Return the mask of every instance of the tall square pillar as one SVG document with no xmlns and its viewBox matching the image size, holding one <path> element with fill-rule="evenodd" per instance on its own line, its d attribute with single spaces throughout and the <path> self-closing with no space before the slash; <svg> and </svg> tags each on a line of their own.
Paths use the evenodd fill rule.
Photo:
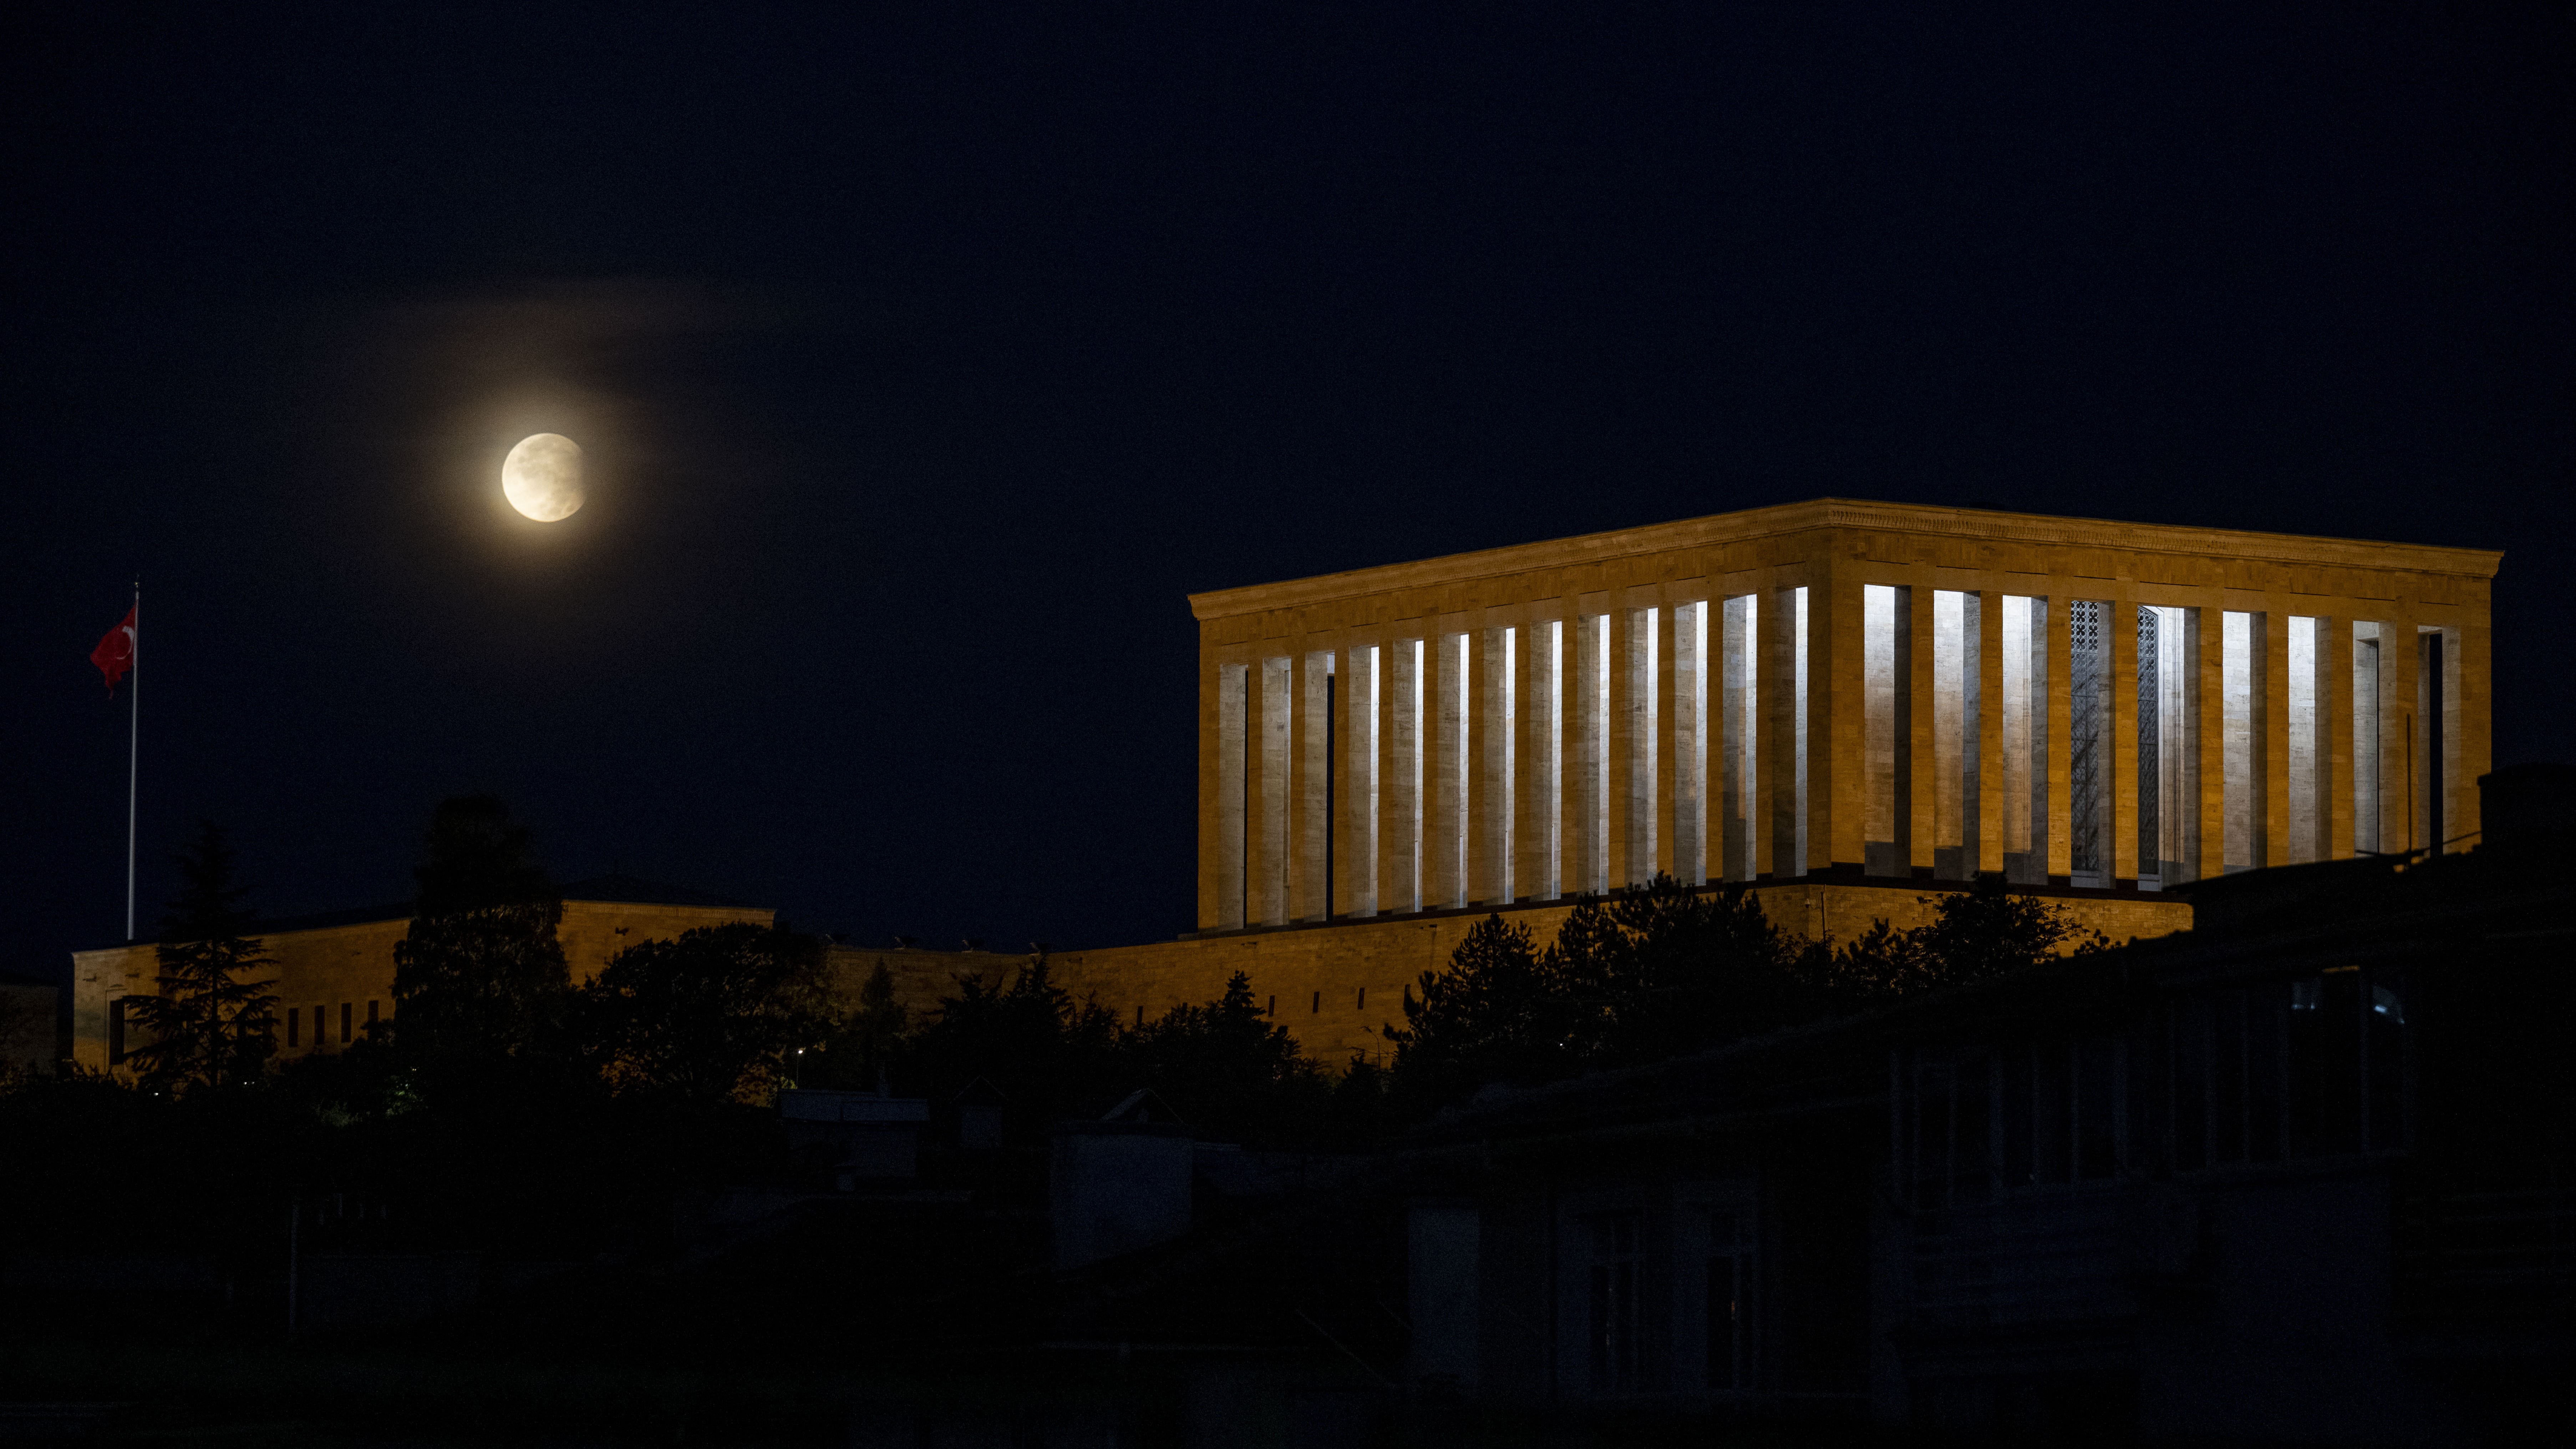
<svg viewBox="0 0 2576 1449">
<path fill-rule="evenodd" d="M 1478 904 L 1508 904 L 1515 892 L 1512 869 L 1514 817 L 1517 628 L 1490 624 L 1473 633 L 1473 705 L 1469 724 L 1472 758 L 1469 798 L 1469 901 Z"/>
<path fill-rule="evenodd" d="M 1974 869 L 1980 873 L 1997 873 L 2004 870 L 2006 779 L 2003 750 L 2003 594 L 1988 590 L 1975 596 L 1977 639 L 1975 662 L 1977 679 L 1974 739 L 1977 763 L 1975 800 L 1977 849 Z"/>
<path fill-rule="evenodd" d="M 1936 863 L 1939 840 L 1937 775 L 1941 758 L 1936 739 L 1936 696 L 1937 684 L 1933 574 L 1927 566 L 1915 571 L 1918 584 L 1901 589 L 1899 611 L 1904 642 L 1897 742 L 1900 757 L 1897 765 L 1898 813 L 1904 832 L 1899 856 L 1916 875 L 1929 875 Z"/>
<path fill-rule="evenodd" d="M 1868 688 L 1862 585 L 1847 562 L 1829 557 L 1810 593 L 1811 682 L 1809 835 L 1811 868 L 1837 866 L 1864 868 L 1869 824 L 1870 764 L 1866 725 Z"/>
<path fill-rule="evenodd" d="M 1337 916 L 1374 916 L 1377 912 L 1379 867 L 1377 859 L 1380 749 L 1377 737 L 1384 651 L 1373 630 L 1350 635 L 1337 672 L 1334 698 L 1337 765 L 1335 776 L 1333 910 Z"/>
<path fill-rule="evenodd" d="M 2072 870 L 2072 675 L 2071 596 L 2050 599 L 2046 621 L 2045 680 L 2049 750 L 2047 760 L 2047 871 L 2053 883 L 2066 884 Z"/>
<path fill-rule="evenodd" d="M 1292 707 L 1292 755 L 1290 765 L 1290 810 L 1289 911 L 1292 920 L 1315 921 L 1329 918 L 1333 779 L 1332 734 L 1335 655 L 1330 649 L 1302 649 L 1297 655 L 1296 695 Z"/>
<path fill-rule="evenodd" d="M 1281 925 L 1289 920 L 1291 724 L 1295 674 L 1294 656 L 1266 652 L 1279 644 L 1271 640 L 1250 675 L 1253 697 L 1248 708 L 1258 730 L 1248 761 L 1247 897 L 1251 925 Z"/>
<path fill-rule="evenodd" d="M 1425 899 L 1422 879 L 1424 811 L 1429 722 L 1427 716 L 1429 658 L 1423 620 L 1398 621 L 1389 631 L 1381 665 L 1383 683 L 1379 699 L 1380 790 L 1379 795 L 1379 908 L 1382 913 L 1418 910 Z"/>
</svg>

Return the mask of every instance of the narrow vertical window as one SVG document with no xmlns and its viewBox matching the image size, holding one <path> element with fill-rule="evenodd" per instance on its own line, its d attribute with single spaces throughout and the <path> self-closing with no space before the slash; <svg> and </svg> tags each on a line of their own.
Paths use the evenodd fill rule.
<svg viewBox="0 0 2576 1449">
<path fill-rule="evenodd" d="M 1246 924 L 1245 901 L 1248 868 L 1246 844 L 1248 789 L 1246 716 L 1247 670 L 1243 665 L 1220 665 L 1217 676 L 1217 781 L 1216 785 L 1217 891 L 1215 928 L 1239 929 Z"/>
<path fill-rule="evenodd" d="M 1588 1221 L 1591 1243 L 1587 1309 L 1591 1390 L 1597 1394 L 1623 1394 L 1636 1390 L 1640 1320 L 1638 1299 L 1641 1237 L 1639 1213 L 1604 1214 Z"/>
<path fill-rule="evenodd" d="M 1379 725 L 1383 684 L 1383 649 L 1373 645 L 1351 651 L 1348 714 L 1350 724 L 1345 777 L 1348 781 L 1346 810 L 1352 859 L 1346 864 L 1351 913 L 1362 917 L 1378 914 L 1380 809 L 1381 803 Z"/>
<path fill-rule="evenodd" d="M 2110 643 L 2106 631 L 2109 606 L 2101 601 L 2076 600 L 2069 607 L 2070 730 L 2069 751 L 2070 807 L 2070 884 L 2085 887 L 2108 887 L 2111 883 L 2110 840 Z"/>
<path fill-rule="evenodd" d="M 302 1013 L 300 1009 L 294 1009 L 286 1012 L 287 1046 L 293 1048 L 301 1046 L 301 1034 L 300 1029 Z"/>
<path fill-rule="evenodd" d="M 2352 719 L 2355 852 L 2370 855 L 2383 852 L 2380 789 L 2382 762 L 2381 667 L 2381 624 L 2359 620 L 2353 625 Z"/>
<path fill-rule="evenodd" d="M 1500 905 L 1514 901 L 1520 889 L 1515 870 L 1519 765 L 1517 739 L 1519 730 L 1518 661 L 1520 630 L 1514 626 L 1499 629 L 1498 661 L 1488 688 L 1494 712 L 1486 727 L 1488 762 L 1487 858 L 1491 864 L 1487 898 Z"/>
<path fill-rule="evenodd" d="M 1425 784 L 1426 740 L 1427 641 L 1420 639 L 1410 640 L 1411 682 L 1409 691 L 1410 743 L 1407 790 L 1411 868 L 1410 910 L 1423 910 L 1426 894 L 1424 878 L 1426 814 Z"/>
<path fill-rule="evenodd" d="M 1705 1270 L 1704 1387 L 1716 1394 L 1741 1392 L 1753 1388 L 1753 1327 L 1752 1298 L 1755 1282 L 1755 1240 L 1751 1230 L 1750 1204 L 1711 1207 L 1708 1212 Z"/>
<path fill-rule="evenodd" d="M 1809 591 L 1805 585 L 1792 590 L 1791 661 L 1793 764 L 1792 799 L 1792 860 L 1781 873 L 1802 876 L 1808 872 L 1809 848 L 1809 627 Z"/>
<path fill-rule="evenodd" d="M 1337 655 L 1324 653 L 1320 708 L 1321 716 L 1317 754 L 1321 757 L 1320 806 L 1316 811 L 1313 832 L 1318 838 L 1314 853 L 1321 858 L 1316 878 L 1320 883 L 1311 914 L 1315 919 L 1328 920 L 1335 914 L 1339 836 L 1337 828 L 1342 803 L 1338 755 L 1341 699 Z"/>
</svg>

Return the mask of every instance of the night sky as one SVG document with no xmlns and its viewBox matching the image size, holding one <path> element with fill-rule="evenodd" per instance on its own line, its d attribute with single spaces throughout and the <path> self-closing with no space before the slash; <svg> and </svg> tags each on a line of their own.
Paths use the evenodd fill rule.
<svg viewBox="0 0 2576 1449">
<path fill-rule="evenodd" d="M 339 5 L 303 12 L 16 6 L 1 38 L 0 415 L 0 968 L 45 976 L 122 932 L 127 717 L 85 658 L 143 577 L 141 914 L 156 917 L 191 819 L 232 829 L 260 909 L 278 915 L 403 899 L 431 804 L 469 789 L 503 793 L 564 880 L 614 869 L 760 903 L 855 940 L 1075 947 L 1165 938 L 1192 925 L 1194 634 L 1186 593 L 1832 494 L 2498 548 L 2496 760 L 2571 759 L 2571 149 L 2576 46 L 2551 14 L 2424 18 L 2377 6 L 2133 16 L 1731 10 L 1719 21 L 1601 9 L 924 8 L 921 24 L 845 7 L 657 12 L 523 4 L 478 15 Z M 536 430 L 567 432 L 589 451 L 591 502 L 563 525 L 525 523 L 498 504 L 502 452 Z"/>
</svg>

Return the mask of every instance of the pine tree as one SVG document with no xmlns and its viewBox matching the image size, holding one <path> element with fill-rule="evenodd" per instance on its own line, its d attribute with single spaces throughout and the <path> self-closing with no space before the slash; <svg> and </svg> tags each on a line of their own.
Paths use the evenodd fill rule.
<svg viewBox="0 0 2576 1449">
<path fill-rule="evenodd" d="M 276 963 L 265 954 L 264 942 L 248 934 L 254 919 L 240 904 L 247 889 L 234 883 L 235 858 L 220 827 L 206 820 L 177 860 L 183 885 L 160 927 L 158 995 L 131 1000 L 128 1019 L 147 1041 L 133 1054 L 141 1080 L 148 1089 L 178 1093 L 257 1080 L 276 1049 L 276 996 L 266 991 L 274 979 L 248 980 L 245 976 Z"/>
</svg>

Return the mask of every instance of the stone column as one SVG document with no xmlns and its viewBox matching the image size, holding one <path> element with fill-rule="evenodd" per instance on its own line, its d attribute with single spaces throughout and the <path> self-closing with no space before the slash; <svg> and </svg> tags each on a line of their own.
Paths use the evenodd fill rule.
<svg viewBox="0 0 2576 1449">
<path fill-rule="evenodd" d="M 1429 698 L 1423 674 L 1430 662 L 1421 644 L 1426 632 L 1422 619 L 1396 622 L 1386 633 L 1387 652 L 1382 658 L 1383 684 L 1380 697 L 1379 908 L 1383 912 L 1411 911 L 1424 896 L 1420 877 L 1427 720 L 1418 703 Z"/>
<path fill-rule="evenodd" d="M 1865 863 L 1871 775 L 1866 726 L 1868 689 L 1862 584 L 1847 561 L 1829 557 L 1822 567 L 1823 581 L 1811 594 L 1811 700 L 1820 707 L 1810 712 L 1811 793 L 1810 847 L 1812 860 L 1820 842 L 1830 864 L 1860 867 Z"/>
<path fill-rule="evenodd" d="M 1377 792 L 1378 750 L 1376 733 L 1383 653 L 1374 630 L 1360 630 L 1346 636 L 1335 690 L 1337 760 L 1334 820 L 1334 914 L 1341 916 L 1374 916 L 1377 912 Z"/>
<path fill-rule="evenodd" d="M 1469 890 L 1464 865 L 1470 702 L 1467 697 L 1469 667 L 1462 618 L 1445 614 L 1436 621 L 1429 648 L 1434 736 L 1425 791 L 1427 806 L 1424 841 L 1426 907 L 1446 909 L 1464 904 Z"/>
<path fill-rule="evenodd" d="M 1653 794 L 1655 823 L 1653 870 L 1677 875 L 1675 850 L 1681 825 L 1677 773 L 1685 753 L 1679 733 L 1689 712 L 1677 696 L 1683 652 L 1677 636 L 1681 612 L 1667 596 L 1654 613 L 1654 757 Z"/>
<path fill-rule="evenodd" d="M 1519 729 L 1517 743 L 1514 876 L 1516 896 L 1536 900 L 1554 898 L 1561 867 L 1562 730 L 1561 625 L 1550 602 L 1530 608 L 1517 652 Z"/>
<path fill-rule="evenodd" d="M 2047 872 L 2054 884 L 2066 884 L 2071 873 L 2072 817 L 2071 759 L 2073 752 L 2072 727 L 2072 665 L 2070 625 L 2074 595 L 2062 592 L 2048 599 L 2045 654 L 2047 735 L 2049 746 L 2047 765 L 2048 795 Z"/>
<path fill-rule="evenodd" d="M 2290 713 L 2288 701 L 2289 672 L 2288 653 L 2289 615 L 2276 608 L 2261 615 L 2262 665 L 2262 749 L 2264 788 L 2264 849 L 2261 859 L 2267 867 L 2292 864 L 2289 814 L 2291 753 L 2288 735 Z"/>
<path fill-rule="evenodd" d="M 2003 593 L 1991 590 L 1975 595 L 1977 618 L 1977 730 L 1978 786 L 1975 803 L 1978 846 L 1974 868 L 1979 873 L 1997 873 L 2004 870 L 2006 787 L 2007 774 L 2003 755 Z"/>
<path fill-rule="evenodd" d="M 1759 727 L 1755 757 L 1756 877 L 1782 879 L 1800 874 L 1804 863 L 1798 847 L 1801 822 L 1797 814 L 1800 723 L 1797 694 L 1797 592 L 1793 586 L 1768 589 L 1758 594 L 1755 681 Z"/>
<path fill-rule="evenodd" d="M 1935 593 L 1931 566 L 1914 569 L 1915 584 L 1899 592 L 1904 661 L 1900 668 L 1897 786 L 1899 794 L 1897 817 L 1901 823 L 1899 859 L 1907 862 L 1918 877 L 1932 873 L 1939 844 L 1937 771 L 1941 762 L 1936 737 Z"/>
<path fill-rule="evenodd" d="M 2213 589 L 2206 604 L 2189 611 L 2190 726 L 2196 800 L 2185 843 L 2186 857 L 2195 879 L 2209 879 L 2225 873 L 2225 817 L 2226 741 L 2224 659 L 2224 597 Z"/>
<path fill-rule="evenodd" d="M 1244 923 L 1245 765 L 1247 686 L 1240 666 L 1226 664 L 1209 631 L 1202 630 L 1199 670 L 1198 862 L 1196 928 L 1201 931 L 1235 929 Z"/>
<path fill-rule="evenodd" d="M 1291 919 L 1305 921 L 1327 919 L 1331 907 L 1327 892 L 1331 806 L 1330 715 L 1335 658 L 1330 649 L 1301 648 L 1297 656 L 1297 691 L 1293 707 L 1290 812 L 1289 908 Z"/>
<path fill-rule="evenodd" d="M 1282 641 L 1265 641 L 1248 675 L 1252 698 L 1247 708 L 1259 730 L 1248 764 L 1250 825 L 1247 831 L 1248 911 L 1253 925 L 1279 925 L 1289 920 L 1288 884 L 1291 716 L 1294 670 L 1294 657 L 1278 652 Z"/>
<path fill-rule="evenodd" d="M 2415 798 L 2419 779 L 2415 757 L 2417 746 L 2417 698 L 2419 650 L 2413 600 L 2403 596 L 2380 609 L 2380 708 L 2382 741 L 2379 796 L 2382 819 L 2381 851 L 2399 854 L 2420 846 Z"/>
<path fill-rule="evenodd" d="M 2482 831 L 2480 778 L 2492 771 L 2490 654 L 2493 645 L 2486 601 L 2481 595 L 2463 612 L 2464 618 L 2452 639 L 2452 681 L 2446 697 L 2453 701 L 2452 737 L 2456 742 L 2457 782 L 2453 787 L 2454 837 Z M 2472 849 L 2484 840 L 2482 834 L 2461 843 L 2460 849 Z M 2475 585 L 2483 591 L 2485 580 Z"/>
<path fill-rule="evenodd" d="M 1610 706 L 1611 716 L 1610 843 L 1612 889 L 1642 883 L 1656 870 L 1655 747 L 1655 672 L 1647 666 L 1654 657 L 1655 612 L 1614 595 L 1611 610 Z"/>
<path fill-rule="evenodd" d="M 1475 705 L 1471 716 L 1472 768 L 1470 795 L 1470 902 L 1482 904 L 1508 904 L 1517 891 L 1511 874 L 1514 831 L 1517 629 L 1512 625 L 1488 624 L 1476 631 L 1473 676 Z"/>
<path fill-rule="evenodd" d="M 1609 881 L 1608 792 L 1610 733 L 1599 699 L 1606 682 L 1610 653 L 1605 626 L 1607 601 L 1578 595 L 1566 601 L 1573 634 L 1569 647 L 1566 854 L 1569 892 L 1596 892 Z"/>
</svg>

